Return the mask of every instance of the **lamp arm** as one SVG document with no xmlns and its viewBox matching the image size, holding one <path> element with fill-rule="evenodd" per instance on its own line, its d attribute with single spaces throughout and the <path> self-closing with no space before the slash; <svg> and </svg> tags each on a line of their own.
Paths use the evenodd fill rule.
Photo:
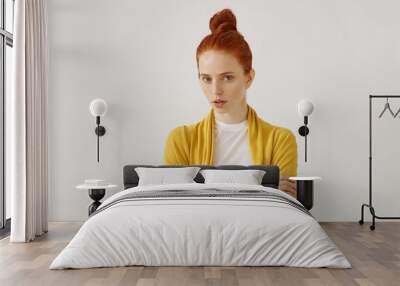
<svg viewBox="0 0 400 286">
<path fill-rule="evenodd" d="M 95 132 L 97 133 L 97 162 L 99 162 L 99 132 Z M 100 116 L 98 116 L 96 117 L 97 129 L 99 129 L 100 123 Z"/>
<path fill-rule="evenodd" d="M 97 162 L 99 162 L 99 137 L 103 136 L 105 134 L 106 130 L 103 126 L 100 125 L 100 121 L 101 121 L 100 117 L 105 115 L 107 111 L 107 105 L 106 101 L 100 98 L 96 98 L 91 101 L 89 105 L 89 110 L 91 115 L 93 115 L 96 119 L 96 124 L 95 133 L 97 137 Z"/>
<path fill-rule="evenodd" d="M 99 137 L 104 135 L 106 132 L 106 130 L 103 125 L 102 127 L 100 124 L 100 116 L 96 116 L 96 123 L 97 127 L 95 129 L 95 133 L 97 136 L 97 160 L 99 163 Z"/>
<path fill-rule="evenodd" d="M 314 106 L 311 101 L 307 100 L 308 99 L 304 99 L 298 102 L 298 104 L 297 109 L 298 107 L 298 112 L 303 118 L 304 124 L 298 130 L 299 134 L 304 137 L 305 137 L 305 162 L 307 162 L 307 135 L 309 134 L 309 130 L 307 126 L 308 124 L 308 116 L 313 112 Z"/>
<path fill-rule="evenodd" d="M 99 135 L 97 135 L 97 162 L 99 162 Z"/>
<path fill-rule="evenodd" d="M 305 136 L 305 162 L 307 162 L 307 139 L 308 131 L 307 133 L 308 129 L 307 131 L 306 129 Z M 304 116 L 304 124 L 306 127 L 306 128 L 307 130 L 308 118 L 308 116 Z"/>
<path fill-rule="evenodd" d="M 307 133 L 305 136 L 305 162 L 307 162 Z"/>
</svg>

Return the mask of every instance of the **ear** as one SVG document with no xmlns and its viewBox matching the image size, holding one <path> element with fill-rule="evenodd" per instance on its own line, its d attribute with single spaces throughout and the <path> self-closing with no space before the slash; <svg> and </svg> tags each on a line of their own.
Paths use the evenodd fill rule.
<svg viewBox="0 0 400 286">
<path fill-rule="evenodd" d="M 251 69 L 247 76 L 248 77 L 246 83 L 246 88 L 248 89 L 251 85 L 255 77 L 255 70 L 253 69 Z"/>
</svg>

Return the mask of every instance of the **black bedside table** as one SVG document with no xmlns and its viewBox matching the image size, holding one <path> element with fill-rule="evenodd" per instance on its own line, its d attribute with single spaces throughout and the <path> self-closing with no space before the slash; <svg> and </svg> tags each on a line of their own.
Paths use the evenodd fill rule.
<svg viewBox="0 0 400 286">
<path fill-rule="evenodd" d="M 319 180 L 322 178 L 318 177 L 289 177 L 289 180 L 297 181 L 296 182 L 297 200 L 301 202 L 307 210 L 311 210 L 313 206 L 313 184 L 315 180 Z"/>
<path fill-rule="evenodd" d="M 81 185 L 76 186 L 77 189 L 87 189 L 89 197 L 94 201 L 88 208 L 88 215 L 90 216 L 101 204 L 100 200 L 104 197 L 106 190 L 106 189 L 118 187 L 115 185 L 109 184 L 101 186 L 96 186 L 84 184 L 83 184 Z"/>
</svg>

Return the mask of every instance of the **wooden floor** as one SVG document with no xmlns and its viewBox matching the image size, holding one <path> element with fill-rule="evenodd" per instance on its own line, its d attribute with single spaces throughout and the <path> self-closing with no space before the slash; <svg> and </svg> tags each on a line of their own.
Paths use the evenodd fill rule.
<svg viewBox="0 0 400 286">
<path fill-rule="evenodd" d="M 49 264 L 78 230 L 81 224 L 75 223 L 51 223 L 49 233 L 43 237 L 31 243 L 23 244 L 10 244 L 8 238 L 0 240 L 0 286 L 14 285 L 66 285 L 70 286 L 81 285 L 165 285 L 169 286 L 190 285 L 295 285 L 382 285 L 386 286 L 395 285 L 400 285 L 400 222 L 378 222 L 376 230 L 371 232 L 367 224 L 361 226 L 356 223 L 320 223 L 331 238 L 344 253 L 354 267 L 348 270 L 338 269 L 314 269 L 283 267 L 132 267 L 106 268 L 79 270 L 48 270 Z"/>
</svg>

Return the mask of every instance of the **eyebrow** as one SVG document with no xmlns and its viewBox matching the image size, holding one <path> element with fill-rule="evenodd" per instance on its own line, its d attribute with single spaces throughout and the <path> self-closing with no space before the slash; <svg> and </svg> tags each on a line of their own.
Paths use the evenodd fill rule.
<svg viewBox="0 0 400 286">
<path fill-rule="evenodd" d="M 225 72 L 218 75 L 234 74 L 234 72 Z M 202 74 L 199 74 L 199 76 L 211 76 L 209 75 L 204 73 L 200 73 Z"/>
</svg>

